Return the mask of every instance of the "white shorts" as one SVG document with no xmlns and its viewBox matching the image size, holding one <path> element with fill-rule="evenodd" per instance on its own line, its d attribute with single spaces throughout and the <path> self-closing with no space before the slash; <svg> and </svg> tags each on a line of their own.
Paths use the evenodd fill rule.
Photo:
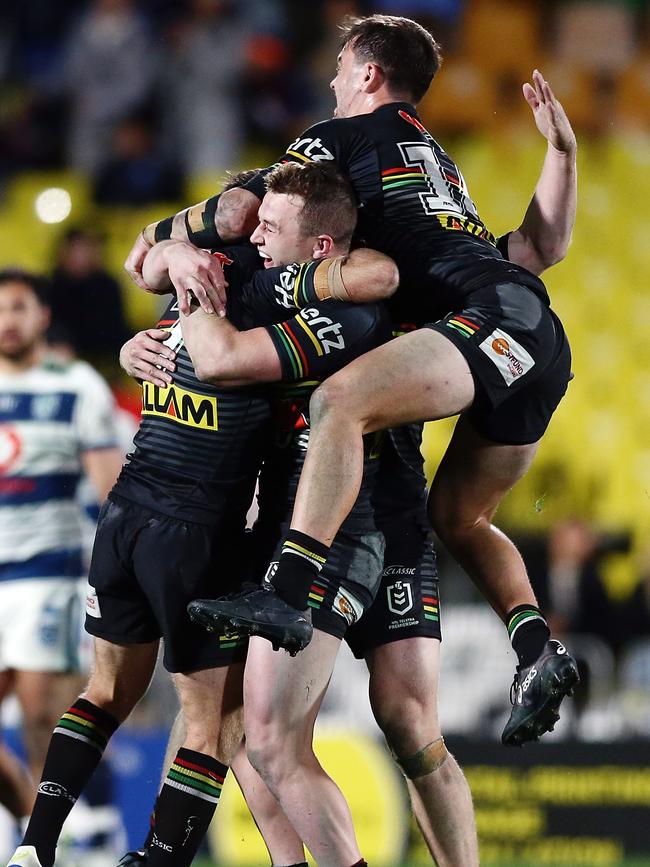
<svg viewBox="0 0 650 867">
<path fill-rule="evenodd" d="M 22 671 L 68 672 L 79 670 L 78 655 L 80 635 L 80 610 L 79 581 L 69 579 L 30 579 L 0 582 L 0 671 L 11 669 Z"/>
</svg>

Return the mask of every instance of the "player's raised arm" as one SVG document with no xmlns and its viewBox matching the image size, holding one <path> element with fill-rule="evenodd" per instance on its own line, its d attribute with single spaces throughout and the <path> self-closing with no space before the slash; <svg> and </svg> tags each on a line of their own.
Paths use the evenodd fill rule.
<svg viewBox="0 0 650 867">
<path fill-rule="evenodd" d="M 241 187 L 257 174 L 258 169 L 238 173 L 230 178 L 225 187 L 224 192 L 145 227 L 136 239 L 125 261 L 124 267 L 136 284 L 147 291 L 158 292 L 157 288 L 149 283 L 143 273 L 144 262 L 147 254 L 157 243 L 169 240 L 182 241 L 204 249 L 217 247 L 249 236 L 257 224 L 257 212 L 259 200 L 253 192 Z M 212 282 L 203 286 L 197 296 L 206 309 L 210 307 L 217 313 L 223 313 L 225 302 L 225 280 L 217 275 Z"/>
<path fill-rule="evenodd" d="M 541 174 L 532 199 L 520 226 L 508 236 L 507 258 L 537 274 L 563 259 L 568 250 L 575 221 L 577 196 L 576 137 L 562 106 L 554 95 L 550 86 L 538 70 L 533 70 L 533 84 L 524 84 L 523 93 L 531 108 L 538 129 L 547 140 L 547 150 Z"/>
</svg>

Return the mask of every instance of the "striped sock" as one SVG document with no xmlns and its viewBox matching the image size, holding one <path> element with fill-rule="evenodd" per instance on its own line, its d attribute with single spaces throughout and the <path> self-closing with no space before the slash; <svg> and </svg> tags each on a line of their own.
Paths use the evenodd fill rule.
<svg viewBox="0 0 650 867">
<path fill-rule="evenodd" d="M 181 747 L 169 770 L 156 804 L 153 833 L 148 849 L 147 867 L 162 865 L 177 867 L 190 867 L 207 830 L 216 808 L 228 768 L 210 756 Z"/>
<path fill-rule="evenodd" d="M 509 638 L 513 648 L 517 654 L 520 668 L 525 668 L 529 666 L 538 658 L 550 636 L 550 631 L 546 619 L 538 608 L 533 605 L 520 605 L 511 610 L 507 617 L 507 626 Z"/>
<path fill-rule="evenodd" d="M 277 569 L 272 579 L 272 583 L 279 596 L 290 605 L 299 610 L 307 609 L 313 589 L 312 585 L 326 562 L 329 550 L 328 546 L 304 533 L 290 528 L 284 542 Z"/>
<path fill-rule="evenodd" d="M 74 804 L 100 761 L 108 741 L 120 724 L 114 717 L 85 699 L 79 698 L 62 717 L 54 730 L 46 758 L 34 808 L 22 844 L 34 846 L 43 867 L 53 867 L 57 841 L 63 824 Z"/>
</svg>

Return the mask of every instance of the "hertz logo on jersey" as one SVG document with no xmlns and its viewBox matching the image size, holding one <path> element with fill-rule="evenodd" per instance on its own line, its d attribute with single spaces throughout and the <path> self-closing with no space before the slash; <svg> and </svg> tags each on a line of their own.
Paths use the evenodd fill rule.
<svg viewBox="0 0 650 867">
<path fill-rule="evenodd" d="M 185 425 L 206 430 L 218 430 L 217 401 L 216 397 L 196 394 L 173 385 L 163 389 L 148 382 L 143 382 L 143 397 L 142 414 L 158 416 Z"/>
</svg>

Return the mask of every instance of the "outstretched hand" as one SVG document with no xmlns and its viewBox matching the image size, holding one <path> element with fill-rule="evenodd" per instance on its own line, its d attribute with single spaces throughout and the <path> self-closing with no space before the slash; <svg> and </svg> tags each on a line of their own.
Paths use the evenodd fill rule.
<svg viewBox="0 0 650 867">
<path fill-rule="evenodd" d="M 568 154 L 574 153 L 577 146 L 575 135 L 567 116 L 561 104 L 555 96 L 550 86 L 539 71 L 535 69 L 532 75 L 532 83 L 524 83 L 523 88 L 523 94 L 531 108 L 537 127 L 540 132 L 557 151 Z"/>
</svg>

